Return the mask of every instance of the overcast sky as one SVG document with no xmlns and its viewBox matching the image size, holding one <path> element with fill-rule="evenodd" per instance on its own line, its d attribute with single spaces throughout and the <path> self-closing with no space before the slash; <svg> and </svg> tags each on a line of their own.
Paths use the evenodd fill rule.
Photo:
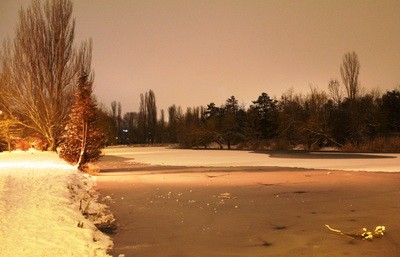
<svg viewBox="0 0 400 257">
<path fill-rule="evenodd" d="M 92 37 L 94 43 L 92 67 L 95 71 L 95 92 L 99 101 L 109 107 L 112 100 L 120 101 L 124 112 L 138 110 L 139 94 L 152 89 L 155 93 L 159 110 L 175 104 L 183 107 L 205 105 L 211 102 L 221 105 L 232 95 L 248 106 L 263 92 L 278 97 L 292 87 L 296 92 L 308 93 L 310 85 L 326 90 L 330 79 L 341 80 L 339 68 L 344 54 L 352 50 L 358 54 L 361 65 L 360 82 L 367 90 L 378 87 L 383 91 L 395 89 L 400 83 L 400 1 L 379 0 L 339 1 L 332 0 L 254 1 L 248 0 L 206 1 L 184 0 L 158 1 L 148 0 L 74 0 L 74 16 L 76 20 L 76 43 Z M 28 6 L 29 0 L 0 0 L 0 41 L 7 37 L 13 38 L 19 8 Z"/>
</svg>

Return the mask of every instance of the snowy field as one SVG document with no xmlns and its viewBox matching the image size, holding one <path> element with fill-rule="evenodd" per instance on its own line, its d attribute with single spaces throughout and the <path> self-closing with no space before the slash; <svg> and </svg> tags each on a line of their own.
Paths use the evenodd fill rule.
<svg viewBox="0 0 400 257">
<path fill-rule="evenodd" d="M 295 168 L 320 169 L 365 171 L 400 172 L 400 154 L 359 154 L 335 152 L 315 152 L 311 153 L 289 152 L 261 152 L 222 150 L 201 150 L 179 149 L 173 149 L 162 147 L 118 147 L 114 148 L 105 148 L 104 153 L 109 156 L 123 157 L 126 162 L 133 162 L 160 165 L 187 166 L 208 166 L 217 167 L 248 166 L 290 167 Z"/>
<path fill-rule="evenodd" d="M 99 219 L 86 219 L 79 210 L 84 208 L 87 213 L 99 213 L 105 206 L 96 203 L 96 195 L 92 188 L 93 184 L 91 177 L 80 173 L 73 167 L 60 160 L 55 153 L 29 151 L 25 152 L 0 153 L 0 256 L 8 257 L 15 256 L 28 256 L 32 257 L 57 256 L 98 257 L 107 256 L 106 251 L 112 244 L 110 238 L 98 231 L 94 225 Z"/>
</svg>

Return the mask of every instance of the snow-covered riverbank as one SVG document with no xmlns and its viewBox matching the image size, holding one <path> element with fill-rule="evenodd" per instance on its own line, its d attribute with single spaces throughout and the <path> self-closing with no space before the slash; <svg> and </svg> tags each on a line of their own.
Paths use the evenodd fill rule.
<svg viewBox="0 0 400 257">
<path fill-rule="evenodd" d="M 111 239 L 96 229 L 94 223 L 98 222 L 99 218 L 88 219 L 83 216 L 82 210 L 87 213 L 101 213 L 105 206 L 96 203 L 96 194 L 92 188 L 94 183 L 91 177 L 78 172 L 75 168 L 65 163 L 54 153 L 30 151 L 24 152 L 0 153 L 0 256 L 76 256 L 95 257 L 107 256 L 106 251 L 112 244 Z"/>
</svg>

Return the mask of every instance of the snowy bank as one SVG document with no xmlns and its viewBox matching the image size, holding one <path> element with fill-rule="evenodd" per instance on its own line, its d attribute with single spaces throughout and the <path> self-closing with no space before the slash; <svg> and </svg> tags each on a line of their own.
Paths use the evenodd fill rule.
<svg viewBox="0 0 400 257">
<path fill-rule="evenodd" d="M 83 256 L 92 257 L 110 256 L 105 253 L 112 245 L 111 239 L 97 230 L 94 224 L 102 219 L 112 219 L 112 217 L 99 214 L 105 210 L 105 206 L 96 202 L 97 195 L 92 188 L 94 183 L 91 177 L 78 171 L 63 161 L 54 153 L 30 151 L 24 152 L 0 153 L 0 256 Z"/>
</svg>

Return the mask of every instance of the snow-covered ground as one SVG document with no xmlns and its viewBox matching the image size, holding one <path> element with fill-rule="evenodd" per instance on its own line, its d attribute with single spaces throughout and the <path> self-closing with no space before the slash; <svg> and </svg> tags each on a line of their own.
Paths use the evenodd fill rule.
<svg viewBox="0 0 400 257">
<path fill-rule="evenodd" d="M 82 211 L 88 213 L 101 213 L 105 206 L 96 202 L 97 195 L 92 188 L 94 183 L 91 177 L 78 172 L 75 168 L 60 160 L 55 153 L 30 151 L 24 152 L 0 153 L 0 256 L 8 257 L 13 256 L 60 256 L 95 257 L 107 256 L 106 251 L 112 244 L 111 239 L 96 229 L 94 223 L 99 221 L 99 218 L 88 219 L 83 216 Z M 89 215 L 86 217 L 93 217 L 96 215 Z"/>
<path fill-rule="evenodd" d="M 125 162 L 134 162 L 161 165 L 186 166 L 211 166 L 215 167 L 246 166 L 266 166 L 317 169 L 367 171 L 400 172 L 400 154 L 359 154 L 335 152 L 316 152 L 310 153 L 302 152 L 260 152 L 225 150 L 201 150 L 179 149 L 173 149 L 161 147 L 117 147 L 115 148 L 106 148 L 104 151 L 105 155 L 121 157 L 125 158 Z"/>
<path fill-rule="evenodd" d="M 55 256 L 99 257 L 108 256 L 106 250 L 113 245 L 111 239 L 96 229 L 95 223 L 111 220 L 112 216 L 104 215 L 105 206 L 97 203 L 97 196 L 93 188 L 94 182 L 92 177 L 79 172 L 73 167 L 60 160 L 56 153 L 29 151 L 25 152 L 0 153 L 0 256 L 30 256 L 34 257 Z M 171 149 L 160 147 L 151 147 L 147 148 L 111 148 L 105 149 L 106 156 L 124 157 L 120 161 L 146 163 L 164 165 L 193 166 L 266 166 L 295 167 L 323 169 L 378 171 L 399 172 L 400 168 L 399 162 L 400 154 L 370 154 L 360 155 L 335 153 L 290 154 L 280 153 L 276 154 L 256 153 L 245 151 L 194 150 Z M 85 216 L 81 213 L 90 214 Z"/>
</svg>

